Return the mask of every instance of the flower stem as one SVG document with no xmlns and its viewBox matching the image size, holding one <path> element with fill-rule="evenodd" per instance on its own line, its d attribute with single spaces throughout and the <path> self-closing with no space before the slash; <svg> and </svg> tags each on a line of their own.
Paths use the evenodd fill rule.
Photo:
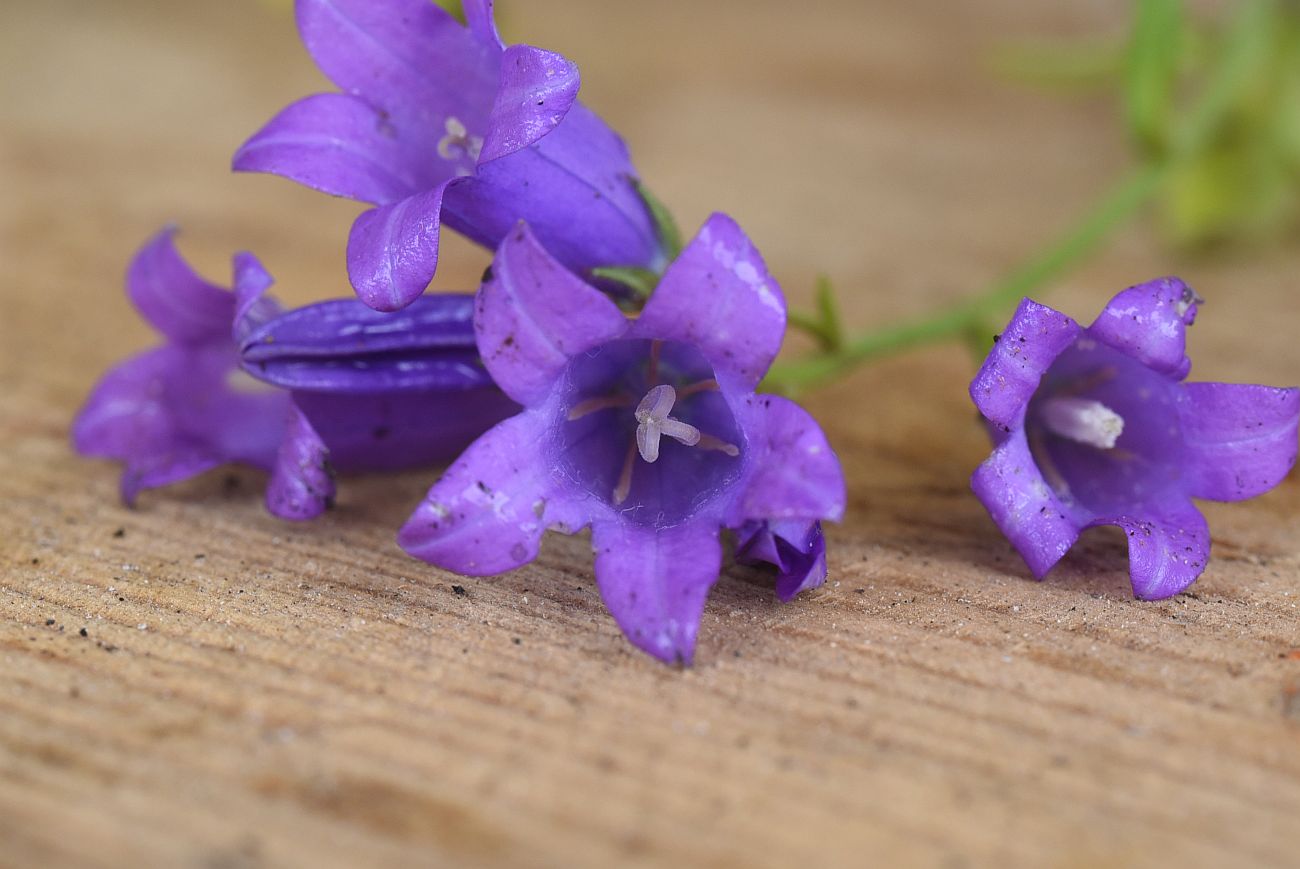
<svg viewBox="0 0 1300 869">
<path fill-rule="evenodd" d="M 1153 199 L 1172 172 L 1200 154 L 1215 139 L 1249 83 L 1262 34 L 1268 34 L 1271 4 L 1268 0 L 1255 0 L 1238 7 L 1225 35 L 1225 42 L 1217 63 L 1182 124 L 1175 127 L 1169 150 L 1137 166 L 1106 191 L 1083 217 L 1050 248 L 1020 265 L 1001 281 L 962 305 L 941 313 L 829 345 L 824 324 L 804 314 L 791 319 L 791 324 L 809 331 L 823 344 L 824 352 L 819 356 L 773 366 L 763 384 L 766 389 L 793 395 L 843 375 L 856 366 L 882 356 L 941 341 L 964 337 L 973 346 L 972 333 L 991 317 L 1043 285 L 1054 280 L 1093 253 L 1109 234 Z"/>
<path fill-rule="evenodd" d="M 866 334 L 848 342 L 837 352 L 799 361 L 773 366 L 764 387 L 791 395 L 818 386 L 873 358 L 960 336 L 972 326 L 1017 301 L 1037 287 L 1056 278 L 1092 253 L 1109 233 L 1139 210 L 1157 191 L 1171 164 L 1160 165 L 1143 165 L 1126 176 L 1100 199 L 1081 221 L 1046 251 L 1023 264 L 1003 280 L 968 302 L 943 313 Z"/>
</svg>

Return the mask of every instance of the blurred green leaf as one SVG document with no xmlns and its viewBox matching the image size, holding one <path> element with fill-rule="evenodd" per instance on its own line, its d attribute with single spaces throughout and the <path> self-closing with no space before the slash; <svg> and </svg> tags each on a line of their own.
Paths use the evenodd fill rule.
<svg viewBox="0 0 1300 869">
<path fill-rule="evenodd" d="M 1176 88 L 1186 40 L 1187 25 L 1181 0 L 1137 0 L 1133 33 L 1123 62 L 1122 85 L 1126 118 L 1129 128 L 1140 148 L 1148 155 L 1163 153 L 1167 145 L 1167 133 L 1175 107 Z"/>
<path fill-rule="evenodd" d="M 1095 91 L 1110 87 L 1123 67 L 1123 49 L 1112 40 L 1060 45 L 1002 45 L 989 55 L 988 63 L 995 74 L 1005 78 L 1038 87 L 1081 92 Z"/>
<path fill-rule="evenodd" d="M 637 191 L 650 213 L 660 240 L 669 261 L 676 259 L 683 247 L 682 237 L 678 223 L 668 208 L 639 179 L 635 183 Z"/>
</svg>

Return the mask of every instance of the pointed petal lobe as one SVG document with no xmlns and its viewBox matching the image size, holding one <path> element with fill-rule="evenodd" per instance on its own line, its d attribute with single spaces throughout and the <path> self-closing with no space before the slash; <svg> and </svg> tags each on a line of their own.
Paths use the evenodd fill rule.
<svg viewBox="0 0 1300 869">
<path fill-rule="evenodd" d="M 719 381 L 729 388 L 752 390 L 766 373 L 782 344 L 786 322 L 786 305 L 781 289 L 768 272 L 760 253 L 737 224 L 729 216 L 714 213 L 668 270 L 635 325 L 634 336 L 675 341 L 698 346 L 715 368 Z"/>
<path fill-rule="evenodd" d="M 145 319 L 167 338 L 182 344 L 194 344 L 228 336 L 236 303 L 232 293 L 201 278 L 181 257 L 174 244 L 175 229 L 169 228 L 159 233 L 138 252 L 128 268 L 127 287 L 130 299 Z"/>
<path fill-rule="evenodd" d="M 1123 529 L 1128 539 L 1131 583 L 1135 596 L 1144 600 L 1159 600 L 1178 594 L 1194 583 L 1208 565 L 1211 545 L 1209 529 L 1203 516 L 1189 500 L 1184 502 L 1167 506 L 1155 514 L 1126 514 L 1095 519 L 1090 525 L 1116 525 Z"/>
<path fill-rule="evenodd" d="M 1002 442 L 975 472 L 971 480 L 972 489 L 1003 534 L 1024 559 L 1036 577 L 1042 579 L 1067 552 L 1078 538 L 1081 527 L 1070 509 L 1055 493 L 1044 478 L 1033 458 L 1023 431 L 1019 429 Z"/>
<path fill-rule="evenodd" d="M 576 101 L 580 85 L 580 77 L 576 65 L 561 55 L 527 45 L 515 45 L 505 50 L 501 58 L 501 81 L 489 120 L 479 162 L 488 162 L 511 154 L 533 144 L 558 126 Z"/>
<path fill-rule="evenodd" d="M 433 278 L 437 268 L 442 204 L 446 189 L 454 180 L 408 198 L 364 212 L 354 222 L 347 245 L 347 261 L 349 277 L 358 296 L 365 304 L 379 311 L 394 311 L 402 309 L 421 295 Z"/>
<path fill-rule="evenodd" d="M 359 97 L 335 93 L 310 96 L 288 106 L 238 149 L 231 164 L 236 171 L 276 174 L 322 192 L 376 204 L 384 204 L 405 198 L 433 183 L 428 171 L 419 164 L 418 153 L 399 138 L 391 123 L 376 109 Z"/>
<path fill-rule="evenodd" d="M 1051 365 L 1079 336 L 1081 329 L 1072 319 L 1050 308 L 1025 298 L 986 359 L 970 387 L 970 394 L 979 411 L 1002 432 L 1017 426 L 1043 376 Z"/>
<path fill-rule="evenodd" d="M 1190 496 L 1223 501 L 1243 500 L 1265 493 L 1279 484 L 1295 465 L 1297 453 L 1297 430 L 1300 423 L 1300 390 L 1251 385 L 1212 383 L 1193 383 L 1186 386 L 1186 401 L 1180 405 L 1179 412 L 1186 451 L 1183 467 Z"/>
<path fill-rule="evenodd" d="M 846 500 L 846 486 L 839 460 L 815 420 L 794 402 L 778 396 L 757 395 L 747 398 L 744 412 L 748 460 L 754 471 L 732 509 L 728 524 L 735 527 L 747 520 L 822 519 L 837 521 L 842 517 Z"/>
<path fill-rule="evenodd" d="M 470 576 L 488 576 L 512 570 L 535 559 L 546 524 L 547 500 L 551 495 L 550 471 L 538 453 L 538 442 L 545 430 L 544 419 L 526 412 L 497 425 L 472 444 L 431 489 L 426 498 L 399 533 L 398 542 L 410 555 L 440 567 Z"/>
<path fill-rule="evenodd" d="M 265 495 L 267 509 L 275 516 L 292 521 L 307 521 L 323 513 L 335 498 L 335 484 L 328 465 L 329 451 L 304 415 L 295 406 L 291 411 L 291 419 L 279 449 Z"/>
<path fill-rule="evenodd" d="M 692 662 L 700 620 L 708 594 L 721 570 L 722 550 L 716 525 L 692 523 L 661 529 L 611 520 L 594 523 L 592 533 L 597 583 L 607 607 L 631 643 L 664 662 L 686 665 Z"/>
<path fill-rule="evenodd" d="M 494 260 L 490 277 L 480 290 L 474 324 L 484 365 L 508 396 L 527 406 L 546 397 L 570 358 L 619 337 L 629 329 L 629 321 L 607 297 L 572 274 L 543 249 L 526 226 L 520 225 L 503 241 Z"/>
<path fill-rule="evenodd" d="M 1088 334 L 1166 375 L 1181 381 L 1189 372 L 1191 364 L 1185 353 L 1186 327 L 1195 322 L 1198 298 L 1189 286 L 1176 277 L 1165 277 L 1127 289 L 1112 299 L 1088 330 Z"/>
</svg>

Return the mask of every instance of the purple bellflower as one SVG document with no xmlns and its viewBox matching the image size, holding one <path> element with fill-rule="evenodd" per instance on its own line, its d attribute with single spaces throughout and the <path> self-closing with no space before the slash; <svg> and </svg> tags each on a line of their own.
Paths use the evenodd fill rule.
<svg viewBox="0 0 1300 869">
<path fill-rule="evenodd" d="M 273 281 L 252 255 L 235 256 L 233 290 L 221 288 L 196 275 L 175 249 L 172 230 L 165 230 L 141 248 L 127 272 L 128 295 L 141 313 L 165 338 L 164 345 L 121 362 L 100 380 L 73 425 L 73 442 L 80 453 L 122 461 L 121 497 L 133 505 L 140 491 L 184 480 L 231 462 L 271 471 L 266 503 L 273 514 L 288 519 L 308 519 L 323 511 L 335 495 L 331 470 L 360 471 L 420 465 L 451 458 L 473 438 L 517 409 L 493 384 L 477 360 L 472 328 L 472 295 L 434 295 L 391 319 L 352 300 L 328 302 L 284 313 L 265 293 Z"/>
<path fill-rule="evenodd" d="M 641 196 L 625 144 L 601 119 L 578 102 L 579 70 L 563 56 L 527 45 L 504 46 L 495 28 L 491 0 L 465 0 L 466 27 L 429 0 L 296 0 L 296 16 L 302 40 L 323 72 L 344 92 L 313 95 L 287 107 L 236 152 L 234 169 L 278 174 L 318 190 L 372 204 L 354 223 L 347 246 L 348 273 L 360 298 L 374 309 L 390 311 L 405 307 L 424 291 L 436 271 L 441 223 L 492 249 L 523 219 L 561 263 L 579 272 L 605 266 L 660 268 L 664 257 L 652 216 Z"/>
<path fill-rule="evenodd" d="M 1261 494 L 1280 484 L 1296 461 L 1300 390 L 1220 383 L 1185 383 L 1191 364 L 1185 353 L 1185 329 L 1196 319 L 1198 297 L 1178 278 L 1164 278 L 1125 290 L 1113 299 L 1093 324 L 1085 329 L 1066 316 L 1026 298 L 971 385 L 971 395 L 994 435 L 995 452 L 973 475 L 972 488 L 1003 532 L 1040 580 L 1068 551 L 1084 528 L 1116 524 L 1127 533 L 1132 589 L 1138 598 L 1152 600 L 1173 596 L 1190 586 L 1206 568 L 1211 544 L 1208 526 L 1191 498 L 1236 502 Z"/>
<path fill-rule="evenodd" d="M 502 389 L 526 409 L 479 438 L 433 488 L 398 536 L 402 547 L 418 558 L 462 574 L 484 576 L 508 571 L 534 560 L 547 528 L 570 534 L 591 526 L 597 585 L 616 622 L 635 645 L 665 662 L 690 663 L 706 597 L 722 565 L 721 528 L 740 529 L 749 558 L 773 561 L 783 573 L 780 593 L 785 599 L 825 578 L 824 551 L 818 521 L 842 517 L 846 485 L 837 459 L 815 421 L 791 401 L 754 392 L 781 345 L 787 320 L 784 298 L 749 239 L 729 217 L 715 214 L 671 266 L 639 316 L 629 319 L 608 298 L 562 266 L 522 224 L 503 241 L 477 300 L 475 326 L 484 363 Z"/>
</svg>

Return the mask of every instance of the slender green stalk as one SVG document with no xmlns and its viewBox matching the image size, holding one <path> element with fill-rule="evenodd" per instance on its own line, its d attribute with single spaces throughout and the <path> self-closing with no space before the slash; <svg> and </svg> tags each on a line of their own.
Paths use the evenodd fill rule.
<svg viewBox="0 0 1300 869">
<path fill-rule="evenodd" d="M 1261 33 L 1266 33 L 1273 0 L 1256 0 L 1240 7 L 1228 32 L 1219 61 L 1167 153 L 1130 171 L 1105 193 L 1074 227 L 1043 253 L 1027 261 L 1005 278 L 963 305 L 932 316 L 873 332 L 827 349 L 822 355 L 774 366 L 763 385 L 770 390 L 793 394 L 818 386 L 873 358 L 971 334 L 983 321 L 1061 275 L 1093 253 L 1112 231 L 1128 220 L 1156 195 L 1170 174 L 1213 142 L 1249 79 Z M 791 324 L 809 331 L 826 345 L 824 323 L 801 313 L 791 318 Z"/>
<path fill-rule="evenodd" d="M 837 353 L 774 366 L 764 384 L 768 388 L 787 393 L 800 392 L 842 375 L 852 368 L 876 357 L 960 336 L 974 322 L 994 314 L 1016 302 L 1033 289 L 1056 278 L 1092 253 L 1109 233 L 1138 211 L 1157 191 L 1170 165 L 1165 164 L 1160 166 L 1144 166 L 1126 176 L 1100 199 L 1082 220 L 1046 252 L 1027 262 L 1002 281 L 970 301 L 937 316 L 928 317 L 868 334 L 849 342 Z"/>
</svg>

